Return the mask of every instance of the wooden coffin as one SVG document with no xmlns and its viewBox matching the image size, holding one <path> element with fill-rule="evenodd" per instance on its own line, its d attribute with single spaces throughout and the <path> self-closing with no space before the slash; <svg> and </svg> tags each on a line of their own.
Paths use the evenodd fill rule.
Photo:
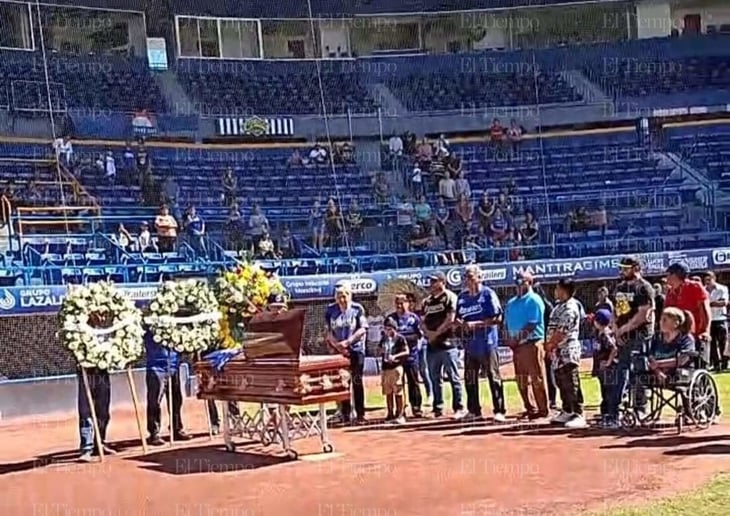
<svg viewBox="0 0 730 516">
<path fill-rule="evenodd" d="M 219 372 L 207 361 L 199 361 L 194 366 L 198 381 L 198 398 L 205 399 L 296 405 L 305 405 L 350 399 L 349 360 L 339 355 L 301 356 L 301 342 L 304 325 L 304 310 L 294 310 L 275 315 L 263 313 L 250 321 L 243 345 L 243 354 L 231 359 Z"/>
</svg>

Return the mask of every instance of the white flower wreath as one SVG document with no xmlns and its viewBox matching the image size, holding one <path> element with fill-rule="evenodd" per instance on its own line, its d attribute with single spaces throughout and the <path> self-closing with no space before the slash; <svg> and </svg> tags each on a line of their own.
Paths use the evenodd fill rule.
<svg viewBox="0 0 730 516">
<path fill-rule="evenodd" d="M 213 292 L 205 282 L 197 280 L 185 280 L 177 282 L 170 281 L 163 284 L 150 304 L 150 316 L 145 320 L 149 324 L 154 342 L 182 353 L 193 353 L 206 350 L 219 340 L 220 334 L 219 320 L 221 316 L 218 302 Z"/>
<path fill-rule="evenodd" d="M 72 352 L 81 367 L 108 370 L 120 370 L 140 358 L 143 352 L 143 338 L 142 315 L 132 299 L 120 291 L 111 282 L 100 282 L 82 286 L 70 286 L 59 311 L 59 336 L 64 346 Z"/>
</svg>

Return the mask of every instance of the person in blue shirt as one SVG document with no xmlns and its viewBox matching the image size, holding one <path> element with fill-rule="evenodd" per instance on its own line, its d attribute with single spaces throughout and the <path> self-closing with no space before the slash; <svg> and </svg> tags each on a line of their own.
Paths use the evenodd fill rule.
<svg viewBox="0 0 730 516">
<path fill-rule="evenodd" d="M 178 441 L 188 441 L 192 437 L 184 431 L 181 415 L 182 401 L 182 392 L 180 380 L 180 353 L 155 342 L 150 331 L 145 334 L 147 404 L 146 414 L 147 418 L 148 444 L 156 446 L 165 444 L 160 435 L 161 427 L 161 405 L 163 397 L 168 398 L 166 403 L 172 402 L 172 430 L 174 439 Z M 168 399 L 171 390 L 172 400 Z"/>
<path fill-rule="evenodd" d="M 517 294 L 508 301 L 504 310 L 504 319 L 507 336 L 507 344 L 512 350 L 516 380 L 525 410 L 521 417 L 532 419 L 547 417 L 549 412 L 545 380 L 544 351 L 545 328 L 544 313 L 545 308 L 542 299 L 533 290 L 534 277 L 528 272 L 524 272 L 516 277 Z"/>
<path fill-rule="evenodd" d="M 418 380 L 419 372 L 419 345 L 423 335 L 420 327 L 421 321 L 416 313 L 411 312 L 410 303 L 406 295 L 396 295 L 395 300 L 395 311 L 386 317 L 386 320 L 392 320 L 396 322 L 396 331 L 408 342 L 409 356 L 403 362 L 404 373 L 408 392 L 408 398 L 413 416 L 417 418 L 422 417 L 422 396 Z"/>
<path fill-rule="evenodd" d="M 199 215 L 195 207 L 191 206 L 187 212 L 184 226 L 188 233 L 189 242 L 192 248 L 199 254 L 203 256 L 207 255 L 204 237 L 205 235 L 205 222 Z"/>
<path fill-rule="evenodd" d="M 692 326 L 691 322 L 692 316 L 677 308 L 670 307 L 663 310 L 660 320 L 660 333 L 652 339 L 648 362 L 648 368 L 657 380 L 664 382 L 675 373 L 678 368 L 690 367 L 692 359 L 691 354 L 695 352 L 696 348 L 695 342 L 690 330 Z"/>
<path fill-rule="evenodd" d="M 357 422 L 363 422 L 365 417 L 365 397 L 363 379 L 363 375 L 365 359 L 365 343 L 368 326 L 365 309 L 361 304 L 353 302 L 351 288 L 348 282 L 339 282 L 335 288 L 335 302 L 328 306 L 325 313 L 325 320 L 328 331 L 326 341 L 332 348 L 350 360 L 351 387 Z M 352 404 L 349 400 L 342 403 L 340 409 L 343 422 L 350 422 L 352 410 Z"/>
<path fill-rule="evenodd" d="M 470 265 L 465 269 L 465 289 L 457 297 L 456 309 L 455 332 L 461 336 L 465 351 L 465 387 L 467 399 L 467 408 L 470 418 L 482 418 L 479 390 L 479 373 L 483 367 L 486 371 L 490 386 L 495 422 L 504 422 L 506 413 L 503 386 L 500 371 L 498 326 L 502 315 L 501 304 L 495 292 L 490 288 L 481 284 L 481 271 L 478 266 Z"/>
</svg>

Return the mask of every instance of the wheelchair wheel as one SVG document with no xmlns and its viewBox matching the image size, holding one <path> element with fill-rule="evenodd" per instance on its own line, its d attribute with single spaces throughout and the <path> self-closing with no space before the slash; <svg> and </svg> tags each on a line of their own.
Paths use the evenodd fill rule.
<svg viewBox="0 0 730 516">
<path fill-rule="evenodd" d="M 714 379 L 706 370 L 696 370 L 693 374 L 686 394 L 687 412 L 693 423 L 700 429 L 706 429 L 711 425 L 716 415 L 716 409 L 718 405 L 718 390 Z"/>
<path fill-rule="evenodd" d="M 623 429 L 628 430 L 634 429 L 637 425 L 637 418 L 632 409 L 624 409 L 619 416 L 619 421 L 620 425 Z"/>
</svg>

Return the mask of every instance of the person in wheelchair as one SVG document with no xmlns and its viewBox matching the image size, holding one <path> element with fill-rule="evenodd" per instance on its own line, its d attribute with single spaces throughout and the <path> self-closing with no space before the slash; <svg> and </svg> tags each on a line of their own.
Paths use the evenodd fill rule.
<svg viewBox="0 0 730 516">
<path fill-rule="evenodd" d="M 653 338 L 649 352 L 647 363 L 652 385 L 663 387 L 676 385 L 682 383 L 683 371 L 694 368 L 696 355 L 695 341 L 690 331 L 694 326 L 694 320 L 692 314 L 687 311 L 683 311 L 677 308 L 669 307 L 662 312 L 660 320 L 660 333 Z"/>
</svg>

